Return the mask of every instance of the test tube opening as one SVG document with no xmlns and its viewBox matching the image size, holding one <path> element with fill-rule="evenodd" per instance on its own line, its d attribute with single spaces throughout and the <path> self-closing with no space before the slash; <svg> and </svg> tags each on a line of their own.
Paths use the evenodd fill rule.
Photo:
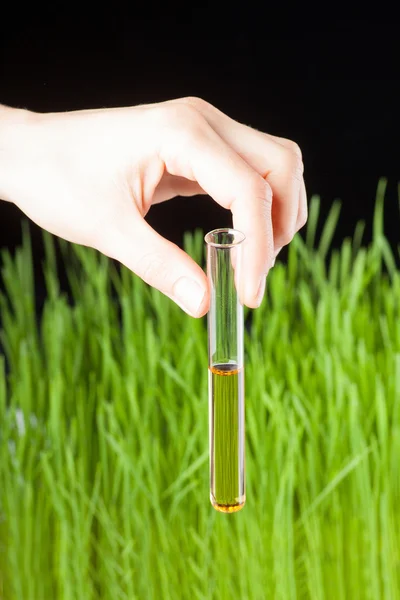
<svg viewBox="0 0 400 600">
<path fill-rule="evenodd" d="M 245 239 L 245 235 L 241 232 L 237 230 L 230 228 L 220 228 L 209 232 L 205 237 L 205 242 L 210 246 L 217 248 L 226 249 L 241 244 Z"/>
</svg>

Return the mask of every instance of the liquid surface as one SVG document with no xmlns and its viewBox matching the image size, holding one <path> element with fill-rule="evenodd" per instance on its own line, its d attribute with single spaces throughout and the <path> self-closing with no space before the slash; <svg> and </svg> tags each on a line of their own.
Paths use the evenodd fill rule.
<svg viewBox="0 0 400 600">
<path fill-rule="evenodd" d="M 237 512 L 245 505 L 245 464 L 244 411 L 244 376 L 243 369 L 239 369 L 236 364 L 221 364 L 209 368 L 210 412 L 210 464 L 211 502 L 215 509 L 226 513 Z"/>
</svg>

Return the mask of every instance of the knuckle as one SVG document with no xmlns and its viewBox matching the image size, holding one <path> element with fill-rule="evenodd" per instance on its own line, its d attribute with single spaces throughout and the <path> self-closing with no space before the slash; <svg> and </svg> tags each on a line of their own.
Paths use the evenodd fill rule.
<svg viewBox="0 0 400 600">
<path fill-rule="evenodd" d="M 305 211 L 301 211 L 298 221 L 298 229 L 301 229 L 307 222 L 308 217 L 307 210 L 303 210 Z"/>
<path fill-rule="evenodd" d="M 249 185 L 251 197 L 255 198 L 260 201 L 269 209 L 272 203 L 272 189 L 269 183 L 259 175 L 255 174 L 255 175 L 251 177 Z"/>
<path fill-rule="evenodd" d="M 185 104 L 195 108 L 198 112 L 203 112 L 209 109 L 210 105 L 208 102 L 203 99 L 199 97 L 193 96 L 189 96 L 181 99 L 181 101 L 185 103 Z"/>
<path fill-rule="evenodd" d="M 177 104 L 171 105 L 167 108 L 166 121 L 166 125 L 170 128 L 174 129 L 174 131 L 178 131 L 182 139 L 189 142 L 198 137 L 202 133 L 204 132 L 205 124 L 205 120 L 199 112 L 193 107 L 188 104 Z"/>
<path fill-rule="evenodd" d="M 304 167 L 302 157 L 302 153 L 297 143 L 288 139 L 285 148 L 285 153 L 284 160 L 287 169 L 292 175 L 296 180 L 302 181 L 304 171 Z"/>
<path fill-rule="evenodd" d="M 304 167 L 303 163 L 301 159 L 295 155 L 292 154 L 292 158 L 290 166 L 290 170 L 293 177 L 293 178 L 301 183 L 303 178 L 304 171 Z"/>
<path fill-rule="evenodd" d="M 266 201 L 268 204 L 272 204 L 273 193 L 271 185 L 267 181 L 263 179 L 264 185 L 264 190 Z"/>
<path fill-rule="evenodd" d="M 145 282 L 153 285 L 157 285 L 157 287 L 162 288 L 166 278 L 166 272 L 167 272 L 164 260 L 158 252 L 152 251 L 143 255 L 139 260 L 137 266 L 137 271 L 139 275 Z"/>
<path fill-rule="evenodd" d="M 302 152 L 298 144 L 292 140 L 288 140 L 288 147 L 293 154 L 301 161 L 302 161 Z"/>
<path fill-rule="evenodd" d="M 292 240 L 295 234 L 295 230 L 291 228 L 285 228 L 281 233 L 279 237 L 279 241 L 282 246 L 285 246 L 289 244 Z"/>
<path fill-rule="evenodd" d="M 303 228 L 306 224 L 307 222 L 307 218 L 305 215 L 304 217 L 300 218 L 298 228 L 299 229 Z"/>
<path fill-rule="evenodd" d="M 195 119 L 199 117 L 198 111 L 192 106 L 188 104 L 184 103 L 173 103 L 165 107 L 165 117 L 168 123 L 169 124 L 173 123 L 177 123 L 180 125 L 185 125 Z"/>
</svg>

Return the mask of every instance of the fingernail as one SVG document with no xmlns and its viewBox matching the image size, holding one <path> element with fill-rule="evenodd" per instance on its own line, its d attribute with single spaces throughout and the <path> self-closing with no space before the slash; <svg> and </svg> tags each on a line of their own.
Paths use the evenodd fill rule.
<svg viewBox="0 0 400 600">
<path fill-rule="evenodd" d="M 262 276 L 260 280 L 260 282 L 256 298 L 257 305 L 260 306 L 264 296 L 266 284 L 266 276 Z"/>
<path fill-rule="evenodd" d="M 276 258 L 282 249 L 284 247 L 281 247 L 277 249 L 275 253 L 275 260 Z"/>
<path fill-rule="evenodd" d="M 197 316 L 200 307 L 203 301 L 206 292 L 197 282 L 187 277 L 181 277 L 175 284 L 173 288 L 173 297 L 177 304 L 191 316 Z"/>
</svg>

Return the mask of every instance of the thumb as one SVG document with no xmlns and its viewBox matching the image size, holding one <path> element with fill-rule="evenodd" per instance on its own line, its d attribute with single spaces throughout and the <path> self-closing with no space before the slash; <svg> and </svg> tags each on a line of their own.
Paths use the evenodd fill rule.
<svg viewBox="0 0 400 600">
<path fill-rule="evenodd" d="M 143 279 L 148 284 L 159 290 L 176 302 L 185 312 L 194 317 L 201 317 L 207 312 L 209 303 L 208 282 L 206 276 L 201 267 L 176 245 L 161 236 L 143 219 L 134 219 L 134 223 L 131 222 L 131 227 L 125 222 L 123 228 L 123 234 L 119 230 L 117 238 L 118 242 L 114 246 L 112 256 Z"/>
</svg>

